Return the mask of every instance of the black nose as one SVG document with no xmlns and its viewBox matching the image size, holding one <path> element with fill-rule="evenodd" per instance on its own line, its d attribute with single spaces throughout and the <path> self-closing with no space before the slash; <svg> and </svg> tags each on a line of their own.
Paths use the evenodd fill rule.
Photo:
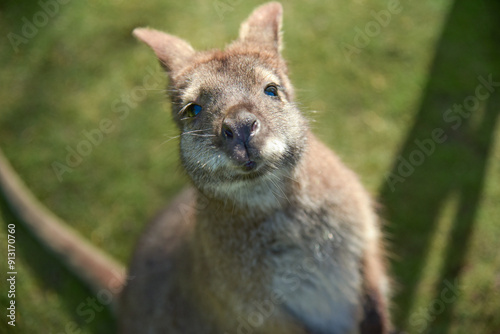
<svg viewBox="0 0 500 334">
<path fill-rule="evenodd" d="M 259 121 L 255 115 L 247 111 L 242 110 L 232 114 L 228 117 L 225 118 L 222 124 L 222 134 L 225 140 L 230 142 L 234 141 L 243 144 L 247 144 L 251 137 L 256 134 L 259 129 Z"/>
<path fill-rule="evenodd" d="M 238 109 L 227 115 L 222 124 L 221 131 L 221 135 L 225 146 L 231 156 L 239 162 L 244 163 L 248 162 L 251 158 L 248 151 L 250 141 L 258 132 L 260 128 L 260 122 L 256 116 L 245 109 Z"/>
</svg>

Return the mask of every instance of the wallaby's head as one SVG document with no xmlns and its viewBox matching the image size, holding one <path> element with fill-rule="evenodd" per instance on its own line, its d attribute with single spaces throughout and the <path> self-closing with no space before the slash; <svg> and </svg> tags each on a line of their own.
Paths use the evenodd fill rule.
<svg viewBox="0 0 500 334">
<path fill-rule="evenodd" d="M 180 150 L 183 166 L 195 184 L 206 196 L 223 200 L 241 200 L 248 203 L 250 194 L 262 197 L 258 201 L 266 200 L 263 196 L 265 192 L 273 191 L 272 185 L 280 186 L 279 182 L 289 175 L 300 158 L 306 144 L 307 122 L 293 103 L 293 88 L 288 80 L 286 65 L 280 54 L 282 44 L 281 37 L 282 6 L 278 3 L 268 3 L 256 9 L 241 26 L 238 39 L 223 50 L 195 51 L 189 43 L 179 38 L 156 30 L 140 28 L 134 30 L 134 35 L 151 47 L 169 76 L 169 86 L 173 117 L 181 132 Z"/>
</svg>

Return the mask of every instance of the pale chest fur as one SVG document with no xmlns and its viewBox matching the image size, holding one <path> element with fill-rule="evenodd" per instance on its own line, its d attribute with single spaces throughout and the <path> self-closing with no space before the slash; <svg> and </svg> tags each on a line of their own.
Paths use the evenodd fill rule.
<svg viewBox="0 0 500 334">
<path fill-rule="evenodd" d="M 285 320 L 292 319 L 314 329 L 324 329 L 325 333 L 336 333 L 331 328 L 336 328 L 343 333 L 349 333 L 357 325 L 361 281 L 359 264 L 361 255 L 361 238 L 329 208 L 313 207 L 296 203 L 265 218 L 254 215 L 231 215 L 225 210 L 208 210 L 216 214 L 206 215 L 200 212 L 198 218 L 199 233 L 193 241 L 197 258 L 196 264 L 199 275 L 203 280 L 204 298 L 213 309 L 220 310 L 219 317 L 227 317 L 229 312 L 237 319 L 246 319 L 249 325 L 257 323 L 260 330 Z"/>
</svg>

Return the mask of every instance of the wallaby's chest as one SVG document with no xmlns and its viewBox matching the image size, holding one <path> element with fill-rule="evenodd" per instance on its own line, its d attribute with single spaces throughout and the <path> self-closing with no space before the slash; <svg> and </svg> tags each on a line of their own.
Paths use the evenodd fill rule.
<svg viewBox="0 0 500 334">
<path fill-rule="evenodd" d="M 355 265 L 358 254 L 353 254 L 343 246 L 347 241 L 334 217 L 330 217 L 326 211 L 295 209 L 291 211 L 281 211 L 252 224 L 252 228 L 242 228 L 249 221 L 239 221 L 233 216 L 229 225 L 225 225 L 224 217 L 216 215 L 206 215 L 199 218 L 201 224 L 211 224 L 210 234 L 205 235 L 197 241 L 203 262 L 202 271 L 206 289 L 205 293 L 211 294 L 216 303 L 222 299 L 227 310 L 235 313 L 235 318 L 252 314 L 258 314 L 271 323 L 277 319 L 296 318 L 303 322 L 311 321 L 310 326 L 316 328 L 345 328 L 347 333 L 356 321 L 358 293 L 360 284 L 359 269 Z"/>
</svg>

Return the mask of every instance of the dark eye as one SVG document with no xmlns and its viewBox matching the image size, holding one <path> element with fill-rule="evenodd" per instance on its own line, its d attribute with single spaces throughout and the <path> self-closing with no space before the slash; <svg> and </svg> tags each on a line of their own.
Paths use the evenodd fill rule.
<svg viewBox="0 0 500 334">
<path fill-rule="evenodd" d="M 264 89 L 264 93 L 269 96 L 273 96 L 274 97 L 278 96 L 278 89 L 276 85 L 272 84 L 269 85 L 265 87 L 267 88 Z"/>
<path fill-rule="evenodd" d="M 198 115 L 202 110 L 202 107 L 199 105 L 192 103 L 186 107 L 185 112 L 188 117 L 194 117 Z"/>
</svg>

